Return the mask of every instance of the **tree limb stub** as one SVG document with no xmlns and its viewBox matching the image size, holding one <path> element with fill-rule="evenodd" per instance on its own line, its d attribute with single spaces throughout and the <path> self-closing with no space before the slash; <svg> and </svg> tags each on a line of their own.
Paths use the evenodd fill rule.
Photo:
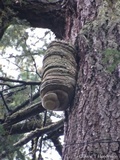
<svg viewBox="0 0 120 160">
<path fill-rule="evenodd" d="M 44 134 L 47 134 L 52 132 L 60 128 L 64 125 L 64 120 L 63 119 L 53 124 L 43 128 L 44 129 L 37 129 L 34 131 L 33 131 L 28 135 L 22 139 L 18 141 L 18 142 L 13 145 L 16 147 L 21 146 L 27 143 L 32 139 L 36 137 L 41 136 Z"/>
<path fill-rule="evenodd" d="M 8 5 L 6 0 L 4 3 L 5 5 L 9 7 L 16 13 L 17 13 L 17 17 L 21 19 L 26 19 L 30 24 L 33 27 L 49 28 L 50 29 L 56 34 L 57 38 L 62 38 L 63 34 L 64 36 L 65 16 L 65 7 L 64 2 L 66 4 L 64 0 L 60 1 L 61 0 L 57 0 L 52 2 L 40 0 L 38 1 L 28 0 L 26 1 L 13 1 L 10 3 Z"/>
</svg>

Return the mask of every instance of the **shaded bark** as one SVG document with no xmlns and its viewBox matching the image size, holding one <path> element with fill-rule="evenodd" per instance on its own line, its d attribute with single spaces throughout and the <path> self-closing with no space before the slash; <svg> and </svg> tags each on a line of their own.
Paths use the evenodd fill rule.
<svg viewBox="0 0 120 160">
<path fill-rule="evenodd" d="M 63 160 L 74 160 L 91 159 L 95 160 L 103 158 L 106 160 L 108 159 L 119 160 L 120 158 L 120 96 L 120 73 L 117 61 L 113 53 L 106 61 L 106 54 L 109 48 L 110 53 L 116 51 L 117 51 L 119 61 L 120 39 L 120 1 L 118 0 L 113 2 L 109 0 L 95 0 L 91 1 L 85 0 L 69 0 L 67 4 L 63 5 L 65 1 L 52 3 L 47 4 L 42 1 L 37 1 L 33 2 L 31 1 L 27 1 L 21 4 L 19 3 L 5 4 L 12 8 L 16 12 L 18 17 L 22 19 L 25 18 L 29 21 L 31 26 L 38 27 L 49 28 L 55 33 L 57 37 L 71 42 L 75 45 L 78 53 L 78 59 L 79 65 L 77 83 L 76 88 L 76 92 L 73 105 L 67 112 L 68 117 L 66 117 L 65 128 L 65 141 L 63 153 Z M 24 143 L 21 142 L 15 145 L 22 145 L 32 138 L 39 134 L 38 132 L 29 136 L 27 140 L 23 140 Z M 21 109 L 21 106 L 16 109 L 18 110 Z M 111 66 L 115 66 L 113 67 L 111 71 Z"/>
<path fill-rule="evenodd" d="M 51 2 L 41 0 L 37 1 L 30 0 L 24 1 L 15 1 L 13 0 L 9 2 L 6 0 L 7 1 L 3 1 L 3 4 L 4 8 L 9 7 L 15 13 L 15 17 L 17 17 L 21 19 L 26 19 L 30 24 L 33 27 L 49 28 L 50 29 L 55 33 L 58 38 L 62 38 L 64 36 L 65 24 L 65 16 L 64 16 L 66 11 L 65 7 L 67 3 L 67 1 L 62 0 L 58 0 Z"/>
<path fill-rule="evenodd" d="M 8 8 L 4 8 L 4 6 L 1 0 L 0 5 L 0 39 L 1 39 L 5 31 L 10 24 L 11 21 L 13 16 L 14 16 L 14 12 L 11 12 L 13 11 Z"/>
<path fill-rule="evenodd" d="M 120 80 L 118 72 L 118 64 L 115 59 L 114 54 L 112 54 L 112 59 L 109 55 L 107 61 L 104 61 L 108 50 L 113 53 L 116 49 L 119 59 L 120 64 L 120 51 L 119 53 L 120 45 L 120 35 L 119 4 L 120 2 L 118 1 L 112 3 L 108 1 L 102 1 L 98 3 L 98 1 L 90 2 L 82 0 L 84 1 L 76 1 L 78 9 L 77 12 L 81 20 L 76 20 L 81 28 L 76 38 L 75 37 L 72 32 L 73 29 L 77 31 L 74 25 L 71 28 L 71 34 L 65 38 L 69 38 L 76 42 L 78 53 L 80 58 L 79 67 L 78 78 L 76 90 L 76 94 L 74 102 L 74 105 L 68 113 L 68 121 L 65 127 L 65 142 L 63 154 L 63 160 L 73 160 L 91 159 L 95 160 L 103 158 L 116 160 L 120 159 L 120 107 Z M 110 71 L 111 66 L 115 67 Z M 81 11 L 80 9 L 81 5 L 82 7 Z M 115 62 L 117 64 L 114 66 Z"/>
</svg>

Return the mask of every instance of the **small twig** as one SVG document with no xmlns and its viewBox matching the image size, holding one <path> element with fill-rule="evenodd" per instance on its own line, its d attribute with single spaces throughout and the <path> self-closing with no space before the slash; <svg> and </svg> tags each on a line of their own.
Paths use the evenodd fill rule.
<svg viewBox="0 0 120 160">
<path fill-rule="evenodd" d="M 37 148 L 38 138 L 34 138 L 33 140 L 32 138 L 32 158 L 33 160 L 36 159 L 36 154 Z"/>
<path fill-rule="evenodd" d="M 32 91 L 32 85 L 30 85 L 30 106 L 32 103 L 32 96 L 33 98 Z"/>
<path fill-rule="evenodd" d="M 42 83 L 40 81 L 36 82 L 37 81 L 28 81 L 18 80 L 12 79 L 5 77 L 0 77 L 0 80 L 5 81 L 11 82 L 22 83 L 25 85 L 40 85 Z"/>
<path fill-rule="evenodd" d="M 41 153 L 42 151 L 42 144 L 43 140 L 43 136 L 42 134 L 40 141 L 40 146 L 39 157 L 38 155 L 39 158 L 37 159 L 41 159 L 42 155 Z M 47 110 L 44 111 L 44 115 L 43 128 L 44 128 L 46 124 L 47 116 Z"/>
<path fill-rule="evenodd" d="M 40 146 L 39 149 L 40 147 L 39 152 L 38 159 L 41 159 L 42 155 L 41 153 L 42 151 L 42 146 L 43 136 L 42 134 L 39 145 Z"/>
<path fill-rule="evenodd" d="M 8 112 L 8 113 L 12 111 L 13 110 L 10 110 L 6 102 L 2 93 L 3 92 L 0 92 L 1 96 L 1 97 L 6 108 Z"/>
<path fill-rule="evenodd" d="M 4 85 L 6 85 L 10 88 L 3 89 L 2 92 L 7 91 L 11 89 L 24 86 L 24 84 L 17 85 L 11 86 L 12 85 L 7 85 L 5 82 Z"/>
<path fill-rule="evenodd" d="M 6 83 L 0 83 L 0 86 L 5 86 L 5 85 L 9 87 L 10 89 L 11 87 L 11 85 Z"/>
<path fill-rule="evenodd" d="M 4 97 L 5 95 L 5 98 L 11 97 L 12 95 L 16 93 L 26 89 L 28 87 L 21 87 L 23 88 L 13 91 L 3 94 Z M 4 93 L 4 91 L 7 91 L 5 90 L 1 91 L 0 90 L 0 94 L 1 92 Z M 8 90 L 10 89 L 6 89 Z"/>
<path fill-rule="evenodd" d="M 31 56 L 31 57 L 33 61 L 34 66 L 36 71 L 36 74 L 41 78 L 40 74 L 39 74 L 35 60 L 33 56 Z"/>
<path fill-rule="evenodd" d="M 45 127 L 47 119 L 47 110 L 44 111 L 44 116 L 43 127 Z"/>
<path fill-rule="evenodd" d="M 19 58 L 31 56 L 31 52 L 30 55 L 28 52 L 27 54 L 17 55 L 16 56 L 12 55 L 4 57 L 0 57 L 3 59 L 18 58 Z M 39 53 L 32 53 L 32 55 L 39 55 Z M 39 40 L 38 39 L 38 41 L 39 41 Z"/>
</svg>

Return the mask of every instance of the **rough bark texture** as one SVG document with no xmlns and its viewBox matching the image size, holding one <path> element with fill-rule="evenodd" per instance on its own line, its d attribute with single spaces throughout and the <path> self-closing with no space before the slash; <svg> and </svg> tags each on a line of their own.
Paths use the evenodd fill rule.
<svg viewBox="0 0 120 160">
<path fill-rule="evenodd" d="M 31 1 L 21 4 L 17 1 L 12 4 L 8 5 L 17 13 L 18 17 L 22 19 L 25 18 L 29 21 L 31 26 L 49 28 L 55 33 L 57 37 L 71 42 L 75 45 L 78 53 L 79 64 L 76 92 L 73 105 L 67 112 L 68 117 L 66 117 L 65 130 L 65 141 L 63 153 L 63 160 L 85 160 L 90 159 L 97 160 L 101 159 L 108 160 L 120 160 L 120 69 L 118 64 L 120 60 L 120 12 L 120 1 L 118 0 L 112 2 L 112 0 L 79 0 L 57 1 L 54 3 L 47 4 L 40 0 L 35 2 Z M 2 35 L 0 29 L 0 36 Z"/>
<path fill-rule="evenodd" d="M 114 55 L 114 50 L 120 50 L 120 19 L 119 21 L 120 0 L 113 3 L 109 1 L 100 1 L 98 4 L 98 1 L 77 0 L 77 17 L 74 17 L 74 23 L 70 28 L 69 24 L 66 32 L 71 31 L 71 33 L 66 35 L 66 39 L 70 38 L 73 42 L 73 44 L 76 39 L 76 45 L 78 49 L 78 53 L 80 58 L 79 66 L 78 79 L 76 89 L 76 94 L 75 98 L 74 105 L 70 111 L 68 111 L 68 121 L 65 126 L 65 141 L 63 155 L 63 160 L 74 160 L 91 159 L 96 160 L 101 159 L 110 160 L 108 159 L 116 160 L 120 159 L 120 79 L 117 68 L 117 63 L 112 71 L 109 69 L 116 63 Z M 108 56 L 106 61 L 104 61 L 108 49 L 113 53 L 111 58 Z M 120 63 L 120 52 L 117 52 L 119 59 Z M 76 31 L 74 35 L 72 31 Z"/>
<path fill-rule="evenodd" d="M 9 13 L 9 18 L 7 14 L 7 19 L 6 16 L 2 20 L 2 25 L 4 26 L 6 21 L 5 20 L 11 19 L 14 17 L 19 17 L 19 19 L 25 20 L 25 19 L 29 22 L 30 26 L 36 27 L 47 28 L 51 29 L 56 35 L 59 39 L 60 38 L 64 37 L 65 24 L 65 20 L 64 16 L 66 11 L 65 12 L 65 8 L 67 1 L 62 0 L 49 1 L 45 0 L 35 0 L 37 1 L 29 0 L 23 0 L 17 1 L 13 0 L 9 1 L 5 0 L 5 1 L 0 2 L 0 11 L 2 16 L 2 13 L 6 13 L 3 15 L 6 15 L 8 11 L 7 11 L 9 7 L 11 11 L 15 15 Z M 0 36 L 2 36 L 2 34 L 3 30 L 0 30 Z M 4 28 L 5 30 L 5 27 Z"/>
</svg>

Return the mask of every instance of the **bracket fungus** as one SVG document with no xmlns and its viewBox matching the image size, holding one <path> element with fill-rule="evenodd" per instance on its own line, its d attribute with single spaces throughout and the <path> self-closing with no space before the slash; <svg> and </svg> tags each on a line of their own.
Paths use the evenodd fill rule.
<svg viewBox="0 0 120 160">
<path fill-rule="evenodd" d="M 41 83 L 40 92 L 42 104 L 44 108 L 49 110 L 62 111 L 67 109 L 70 104 L 73 98 L 75 89 L 76 81 L 77 64 L 76 61 L 76 52 L 73 46 L 66 42 L 62 41 L 53 41 L 48 47 L 46 51 L 46 53 L 43 60 L 42 79 Z"/>
</svg>

